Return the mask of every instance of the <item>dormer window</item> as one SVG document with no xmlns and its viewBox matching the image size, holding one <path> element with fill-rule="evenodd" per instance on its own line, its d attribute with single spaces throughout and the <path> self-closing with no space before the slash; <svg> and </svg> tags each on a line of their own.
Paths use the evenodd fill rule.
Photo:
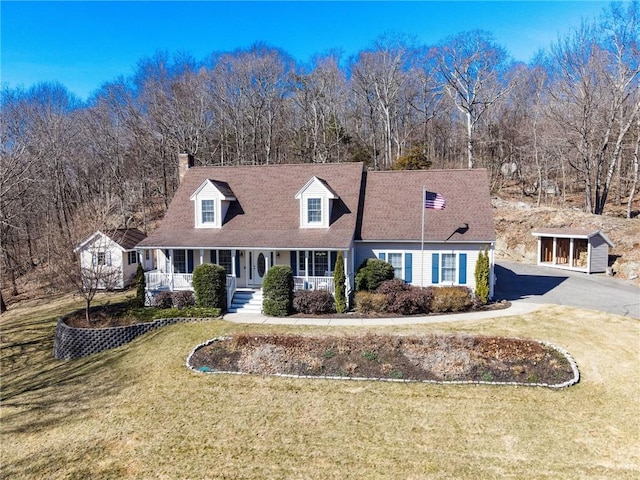
<svg viewBox="0 0 640 480">
<path fill-rule="evenodd" d="M 201 201 L 201 205 L 202 223 L 207 225 L 207 223 L 212 224 L 215 222 L 215 200 L 210 199 L 206 199 Z"/>
<path fill-rule="evenodd" d="M 318 224 L 322 222 L 322 198 L 307 198 L 307 221 L 310 225 L 314 223 Z"/>
<path fill-rule="evenodd" d="M 300 205 L 300 228 L 328 228 L 330 225 L 331 212 L 334 200 L 340 198 L 327 183 L 326 181 L 314 176 L 307 183 L 295 196 Z"/>
<path fill-rule="evenodd" d="M 225 217 L 231 202 L 236 201 L 235 196 L 227 183 L 210 179 L 206 179 L 192 195 L 190 199 L 194 202 L 195 224 L 195 228 L 222 228 Z"/>
</svg>

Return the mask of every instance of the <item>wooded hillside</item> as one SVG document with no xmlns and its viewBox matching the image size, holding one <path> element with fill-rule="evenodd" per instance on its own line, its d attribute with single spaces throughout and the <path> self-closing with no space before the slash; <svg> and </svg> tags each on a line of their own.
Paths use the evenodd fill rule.
<svg viewBox="0 0 640 480">
<path fill-rule="evenodd" d="M 17 293 L 16 278 L 44 265 L 51 265 L 68 255 L 74 243 L 96 228 L 135 227 L 146 231 L 167 207 L 177 186 L 177 154 L 186 150 L 195 156 L 196 164 L 211 165 L 365 161 L 371 169 L 438 168 L 489 168 L 493 190 L 498 193 L 505 182 L 518 183 L 520 191 L 542 205 L 552 196 L 556 204 L 567 195 L 581 194 L 585 211 L 603 215 L 611 204 L 624 205 L 628 219 L 638 214 L 636 198 L 640 136 L 640 7 L 636 1 L 610 5 L 597 22 L 583 25 L 539 55 L 530 65 L 512 62 L 504 48 L 485 31 L 463 32 L 434 45 L 416 45 L 406 38 L 388 35 L 351 58 L 343 59 L 337 52 L 317 56 L 309 66 L 297 63 L 284 51 L 259 44 L 247 50 L 214 53 L 202 60 L 162 52 L 140 61 L 134 75 L 107 83 L 86 102 L 81 102 L 59 84 L 41 84 L 29 89 L 3 89 L 1 94 L 0 201 L 0 243 L 3 286 Z"/>
</svg>

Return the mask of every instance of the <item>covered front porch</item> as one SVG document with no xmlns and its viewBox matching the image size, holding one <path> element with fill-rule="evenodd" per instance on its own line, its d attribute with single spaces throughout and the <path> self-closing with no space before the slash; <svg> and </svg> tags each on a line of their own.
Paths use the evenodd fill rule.
<svg viewBox="0 0 640 480">
<path fill-rule="evenodd" d="M 267 272 L 273 265 L 290 265 L 294 274 L 294 290 L 327 290 L 333 294 L 335 290 L 333 275 L 338 252 L 334 250 L 293 250 L 271 249 L 181 249 L 155 249 L 157 260 L 156 264 L 159 268 L 145 273 L 146 289 L 151 292 L 164 291 L 193 290 L 193 270 L 199 265 L 207 263 L 217 264 L 225 268 L 227 275 L 227 295 L 230 302 L 237 288 L 261 288 Z"/>
</svg>

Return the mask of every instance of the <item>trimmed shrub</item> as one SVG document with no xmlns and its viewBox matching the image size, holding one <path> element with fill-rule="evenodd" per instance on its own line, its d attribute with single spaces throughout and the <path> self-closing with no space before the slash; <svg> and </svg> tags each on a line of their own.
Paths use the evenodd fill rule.
<svg viewBox="0 0 640 480">
<path fill-rule="evenodd" d="M 433 297 L 431 303 L 431 311 L 439 313 L 444 312 L 456 312 L 470 309 L 473 304 L 471 292 L 467 287 L 459 286 L 451 286 L 447 287 L 439 287 L 433 288 Z"/>
<path fill-rule="evenodd" d="M 395 313 L 403 315 L 410 315 L 422 313 L 429 313 L 432 296 L 431 288 L 423 289 L 410 285 L 399 279 L 394 279 L 383 282 L 376 291 L 376 293 L 387 295 L 387 311 L 391 313 Z"/>
<path fill-rule="evenodd" d="M 388 305 L 387 300 L 387 296 L 383 294 L 367 292 L 368 291 L 361 291 L 356 293 L 355 298 L 355 308 L 358 313 L 366 314 L 375 313 L 386 313 Z"/>
<path fill-rule="evenodd" d="M 173 306 L 179 309 L 183 309 L 191 307 L 195 305 L 195 300 L 194 293 L 190 291 L 177 291 L 173 293 Z"/>
<path fill-rule="evenodd" d="M 218 308 L 225 312 L 226 308 L 226 272 L 223 266 L 211 264 L 198 265 L 194 270 L 193 275 L 193 284 L 195 295 L 196 303 L 199 307 L 212 308 Z"/>
<path fill-rule="evenodd" d="M 344 260 L 343 253 L 340 251 L 337 256 L 336 264 L 334 268 L 335 304 L 335 308 L 336 312 L 341 313 L 345 312 L 347 308 L 347 305 L 345 293 L 345 284 L 346 278 L 344 268 Z"/>
<path fill-rule="evenodd" d="M 490 263 L 486 246 L 484 252 L 480 251 L 475 268 L 475 296 L 479 305 L 484 305 L 488 302 L 490 290 L 489 280 L 490 268 Z"/>
<path fill-rule="evenodd" d="M 173 307 L 173 292 L 169 291 L 161 291 L 155 295 L 154 300 L 154 306 L 163 309 L 168 309 Z"/>
<path fill-rule="evenodd" d="M 146 282 L 143 268 L 141 263 L 138 263 L 134 280 L 136 285 L 136 296 L 134 300 L 135 307 L 143 307 L 145 304 L 146 286 Z"/>
<path fill-rule="evenodd" d="M 298 313 L 313 314 L 319 314 L 332 313 L 336 310 L 334 307 L 334 298 L 332 294 L 325 290 L 300 290 L 295 293 L 293 300 L 293 307 Z"/>
<path fill-rule="evenodd" d="M 355 287 L 356 291 L 365 291 L 374 292 L 380 285 L 383 281 L 394 279 L 394 270 L 390 263 L 375 258 L 372 258 L 365 260 L 359 268 L 355 278 Z"/>
<path fill-rule="evenodd" d="M 290 314 L 292 310 L 294 282 L 293 281 L 293 274 L 290 266 L 282 265 L 275 265 L 268 270 L 263 281 L 263 311 L 266 315 L 275 316 L 285 316 Z"/>
</svg>

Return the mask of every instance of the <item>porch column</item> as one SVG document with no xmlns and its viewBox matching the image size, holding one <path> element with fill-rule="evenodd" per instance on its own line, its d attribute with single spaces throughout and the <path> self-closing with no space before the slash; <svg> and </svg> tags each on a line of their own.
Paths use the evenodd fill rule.
<svg viewBox="0 0 640 480">
<path fill-rule="evenodd" d="M 305 281 L 309 282 L 308 281 L 309 273 L 309 251 L 305 250 Z"/>
<path fill-rule="evenodd" d="M 200 265 L 204 264 L 204 249 L 200 249 L 199 252 L 199 263 Z"/>
<path fill-rule="evenodd" d="M 173 291 L 174 289 L 174 274 L 173 253 L 173 249 L 169 249 L 169 263 L 170 283 L 170 290 Z"/>
<path fill-rule="evenodd" d="M 538 236 L 537 239 L 537 264 L 539 265 L 543 262 L 542 253 L 542 238 L 544 237 Z"/>
<path fill-rule="evenodd" d="M 236 275 L 236 260 L 237 250 L 234 249 L 231 251 L 232 255 L 231 270 L 231 274 L 235 279 Z"/>
<path fill-rule="evenodd" d="M 553 241 L 552 258 L 552 264 L 555 265 L 557 264 L 557 256 L 556 258 L 557 252 L 557 238 L 555 237 L 553 237 Z"/>
</svg>

